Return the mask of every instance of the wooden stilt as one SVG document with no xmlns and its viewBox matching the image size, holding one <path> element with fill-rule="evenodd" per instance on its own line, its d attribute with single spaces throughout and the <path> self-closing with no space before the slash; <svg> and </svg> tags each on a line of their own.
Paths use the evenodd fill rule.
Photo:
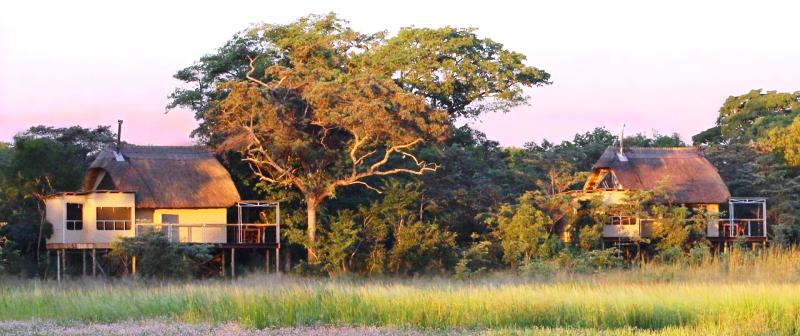
<svg viewBox="0 0 800 336">
<path fill-rule="evenodd" d="M 231 248 L 230 254 L 231 252 L 230 258 L 231 258 L 230 262 L 230 266 L 231 272 L 230 272 L 232 280 L 234 277 L 235 279 L 235 248 Z"/>
<path fill-rule="evenodd" d="M 95 277 L 96 277 L 96 270 L 97 266 L 96 255 L 96 249 L 93 248 L 92 251 L 91 255 L 92 263 L 92 276 Z"/>
<path fill-rule="evenodd" d="M 86 277 L 87 273 L 86 256 L 86 250 L 84 249 L 80 251 L 82 251 L 82 276 L 85 277 Z"/>
<path fill-rule="evenodd" d="M 61 250 L 57 250 L 56 252 L 56 256 L 57 262 L 56 261 L 57 269 L 57 280 L 60 284 L 61 280 Z"/>
<path fill-rule="evenodd" d="M 221 266 L 220 273 L 223 278 L 225 278 L 226 274 L 225 267 L 226 269 L 226 260 L 225 249 L 223 248 L 220 249 L 221 255 Z"/>
<path fill-rule="evenodd" d="M 136 256 L 132 256 L 132 273 L 135 277 L 136 274 L 136 270 L 137 262 Z"/>
<path fill-rule="evenodd" d="M 66 249 L 62 249 L 61 259 L 62 265 L 62 269 L 65 275 L 66 275 L 67 271 L 66 256 Z"/>
</svg>

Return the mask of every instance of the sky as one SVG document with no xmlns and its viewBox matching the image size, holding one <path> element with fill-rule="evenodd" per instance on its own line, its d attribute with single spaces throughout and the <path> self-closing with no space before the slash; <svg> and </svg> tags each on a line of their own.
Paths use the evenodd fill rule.
<svg viewBox="0 0 800 336">
<path fill-rule="evenodd" d="M 188 135 L 197 124 L 189 110 L 165 110 L 169 95 L 180 83 L 171 75 L 224 44 L 231 36 L 255 23 L 289 23 L 304 15 L 335 12 L 361 32 L 388 31 L 391 35 L 401 27 L 475 27 L 481 37 L 488 37 L 527 56 L 527 63 L 550 72 L 553 85 L 528 89 L 530 104 L 505 113 L 485 114 L 470 124 L 505 146 L 520 146 L 530 141 L 571 139 L 574 134 L 603 126 L 616 133 L 626 123 L 626 133 L 641 132 L 679 133 L 685 140 L 712 125 L 725 98 L 755 90 L 800 91 L 800 30 L 796 24 L 800 9 L 799 1 L 463 1 L 190 1 L 27 1 L 0 2 L 0 141 L 10 141 L 14 135 L 33 125 L 70 126 L 115 125 L 117 119 L 124 119 L 123 139 L 134 144 L 183 145 L 194 142 Z"/>
</svg>

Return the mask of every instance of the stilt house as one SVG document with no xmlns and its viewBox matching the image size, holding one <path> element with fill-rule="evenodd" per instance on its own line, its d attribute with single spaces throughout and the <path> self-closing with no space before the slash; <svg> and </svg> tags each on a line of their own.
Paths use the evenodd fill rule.
<svg viewBox="0 0 800 336">
<path fill-rule="evenodd" d="M 672 202 L 676 205 L 685 205 L 690 208 L 702 208 L 711 213 L 719 213 L 721 219 L 708 223 L 706 230 L 707 238 L 713 242 L 724 242 L 736 239 L 744 239 L 750 242 L 762 242 L 767 240 L 766 198 L 752 197 L 731 197 L 730 193 L 715 167 L 707 160 L 700 149 L 692 147 L 666 148 L 626 148 L 622 149 L 618 146 L 609 146 L 594 165 L 592 171 L 583 188 L 583 198 L 599 196 L 607 204 L 618 204 L 626 199 L 627 192 L 633 190 L 651 190 L 657 187 L 659 183 L 666 183 L 673 196 Z M 650 235 L 653 219 L 610 215 L 609 222 L 603 226 L 603 237 L 607 242 L 622 243 Z"/>
<path fill-rule="evenodd" d="M 171 241 L 190 244 L 211 244 L 221 250 L 223 265 L 225 249 L 230 249 L 232 272 L 234 248 L 251 248 L 264 249 L 268 264 L 270 251 L 275 251 L 275 269 L 278 269 L 278 258 L 280 246 L 280 211 L 278 202 L 256 201 L 242 201 L 230 175 L 209 149 L 201 146 L 122 146 L 118 145 L 101 151 L 86 172 L 82 190 L 73 192 L 59 192 L 45 198 L 46 220 L 53 225 L 53 235 L 46 240 L 46 248 L 58 251 L 59 266 L 65 262 L 67 252 L 83 251 L 85 266 L 87 249 L 92 252 L 93 266 L 96 262 L 94 256 L 96 251 L 104 252 L 111 248 L 111 243 L 120 237 L 134 237 L 153 230 L 162 231 Z M 256 215 L 246 216 L 250 208 L 258 208 Z"/>
</svg>

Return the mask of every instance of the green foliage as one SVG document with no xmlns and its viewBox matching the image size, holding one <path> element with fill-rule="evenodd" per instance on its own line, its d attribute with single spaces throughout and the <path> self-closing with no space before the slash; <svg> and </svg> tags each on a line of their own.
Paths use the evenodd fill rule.
<svg viewBox="0 0 800 336">
<path fill-rule="evenodd" d="M 356 210 L 344 209 L 329 217 L 330 223 L 322 232 L 317 250 L 319 257 L 316 261 L 302 265 L 304 271 L 321 272 L 331 275 L 350 273 L 369 275 L 386 274 L 409 275 L 440 272 L 451 269 L 457 259 L 455 234 L 433 223 L 421 221 L 419 211 L 420 193 L 418 185 L 411 183 L 404 184 L 396 181 L 391 181 L 384 187 L 385 191 L 384 196 L 368 205 L 359 206 Z"/>
<path fill-rule="evenodd" d="M 509 264 L 512 268 L 517 268 L 535 258 L 546 258 L 554 255 L 548 240 L 557 239 L 551 235 L 555 224 L 548 215 L 536 208 L 535 193 L 524 193 L 514 205 L 508 204 L 501 206 L 495 218 L 491 219 L 496 223 L 495 237 L 500 241 L 503 253 L 503 261 Z"/>
<path fill-rule="evenodd" d="M 133 258 L 136 257 L 137 274 L 145 278 L 166 279 L 175 279 L 201 275 L 204 264 L 211 260 L 210 246 L 197 244 L 184 244 L 170 241 L 162 232 L 153 230 L 142 233 L 135 237 L 122 237 L 112 243 L 112 249 L 109 255 L 111 259 L 129 269 Z"/>
<path fill-rule="evenodd" d="M 43 197 L 51 192 L 78 190 L 81 185 L 84 171 L 101 147 L 114 140 L 108 128 L 104 126 L 93 129 L 88 129 L 79 127 L 59 128 L 36 126 L 15 136 L 13 144 L 0 144 L 0 221 L 9 223 L 0 229 L 0 239 L 6 240 L 4 249 L 8 265 L 6 272 L 28 276 L 34 276 L 43 272 L 45 258 L 41 253 L 44 246 L 44 240 L 52 234 L 52 226 L 44 221 Z"/>
<path fill-rule="evenodd" d="M 434 225 L 420 223 L 415 221 L 413 224 L 396 227 L 394 244 L 388 257 L 388 267 L 396 274 L 414 275 L 415 274 L 436 273 L 449 270 L 455 260 L 455 235 Z"/>
<path fill-rule="evenodd" d="M 774 91 L 768 91 L 764 93 L 760 90 L 752 90 L 747 94 L 728 97 L 720 109 L 717 124 L 720 128 L 720 140 L 726 142 L 745 143 L 765 137 L 772 129 L 790 124 L 800 113 L 800 92 L 790 93 L 781 93 Z"/>
<path fill-rule="evenodd" d="M 682 147 L 687 146 L 677 133 L 673 133 L 669 135 L 664 135 L 660 134 L 656 131 L 654 131 L 651 137 L 641 133 L 638 133 L 632 136 L 626 137 L 624 145 L 627 147 Z"/>
<path fill-rule="evenodd" d="M 349 29 L 346 22 L 337 18 L 335 13 L 323 16 L 309 16 L 289 25 L 257 25 L 238 33 L 214 53 L 203 56 L 194 64 L 177 72 L 175 78 L 185 83 L 185 87 L 177 88 L 170 96 L 171 101 L 167 108 L 184 107 L 192 110 L 201 124 L 192 134 L 210 143 L 218 143 L 221 139 L 212 129 L 213 121 L 205 118 L 213 104 L 227 97 L 227 91 L 215 90 L 222 83 L 244 79 L 249 69 L 249 61 L 253 59 L 254 74 L 262 74 L 266 68 L 274 65 L 289 66 L 292 61 L 279 47 L 302 37 L 293 28 L 305 24 L 310 30 L 332 35 L 340 32 L 343 39 L 359 39 L 367 49 L 362 60 L 376 75 L 392 77 L 399 86 L 408 92 L 422 96 L 434 107 L 446 110 L 453 119 L 462 116 L 474 117 L 485 111 L 504 110 L 527 101 L 521 88 L 549 84 L 549 74 L 540 69 L 524 65 L 525 55 L 502 48 L 502 44 L 476 35 L 474 30 L 448 27 L 435 29 L 410 27 L 402 28 L 396 36 L 387 38 L 384 33 L 362 35 Z M 347 43 L 338 45 L 344 47 Z"/>
<path fill-rule="evenodd" d="M 492 251 L 492 242 L 484 240 L 471 243 L 468 247 L 461 252 L 461 255 L 454 269 L 454 277 L 460 279 L 464 279 L 480 275 L 496 265 Z"/>
<path fill-rule="evenodd" d="M 771 151 L 783 157 L 786 162 L 791 166 L 797 167 L 800 166 L 800 117 L 795 117 L 794 121 L 789 125 L 785 127 L 777 127 L 769 130 L 766 138 L 763 144 L 767 150 Z"/>
<path fill-rule="evenodd" d="M 523 54 L 504 49 L 503 45 L 487 38 L 479 38 L 475 33 L 475 29 L 468 29 L 448 27 L 442 28 L 425 28 L 407 27 L 401 28 L 396 36 L 389 38 L 381 48 L 373 49 L 374 56 L 368 60 L 384 73 L 393 75 L 398 84 L 407 91 L 426 97 L 432 106 L 447 111 L 453 119 L 460 117 L 476 117 L 487 111 L 506 111 L 513 107 L 528 102 L 522 88 L 549 84 L 549 74 L 543 70 L 524 65 L 526 58 Z"/>
</svg>

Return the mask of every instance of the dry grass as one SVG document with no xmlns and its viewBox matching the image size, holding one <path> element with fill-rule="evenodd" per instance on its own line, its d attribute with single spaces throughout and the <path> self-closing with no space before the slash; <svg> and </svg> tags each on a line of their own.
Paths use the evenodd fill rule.
<svg viewBox="0 0 800 336">
<path fill-rule="evenodd" d="M 633 335 L 746 334 L 800 334 L 800 252 L 766 251 L 760 254 L 736 253 L 717 259 L 708 258 L 693 265 L 645 265 L 640 268 L 586 276 L 563 273 L 523 277 L 512 274 L 496 274 L 471 281 L 456 281 L 448 279 L 314 279 L 274 275 L 254 275 L 235 281 L 210 281 L 160 284 L 137 281 L 102 282 L 77 280 L 62 283 L 31 281 L 4 281 L 0 286 L 0 321 L 42 319 L 49 321 L 103 323 L 157 319 L 196 324 L 222 325 L 233 322 L 246 328 L 279 328 L 320 325 L 346 327 L 376 326 L 400 330 L 421 330 L 434 331 L 457 330 L 483 333 L 536 335 L 545 334 L 582 335 L 609 334 Z"/>
</svg>

